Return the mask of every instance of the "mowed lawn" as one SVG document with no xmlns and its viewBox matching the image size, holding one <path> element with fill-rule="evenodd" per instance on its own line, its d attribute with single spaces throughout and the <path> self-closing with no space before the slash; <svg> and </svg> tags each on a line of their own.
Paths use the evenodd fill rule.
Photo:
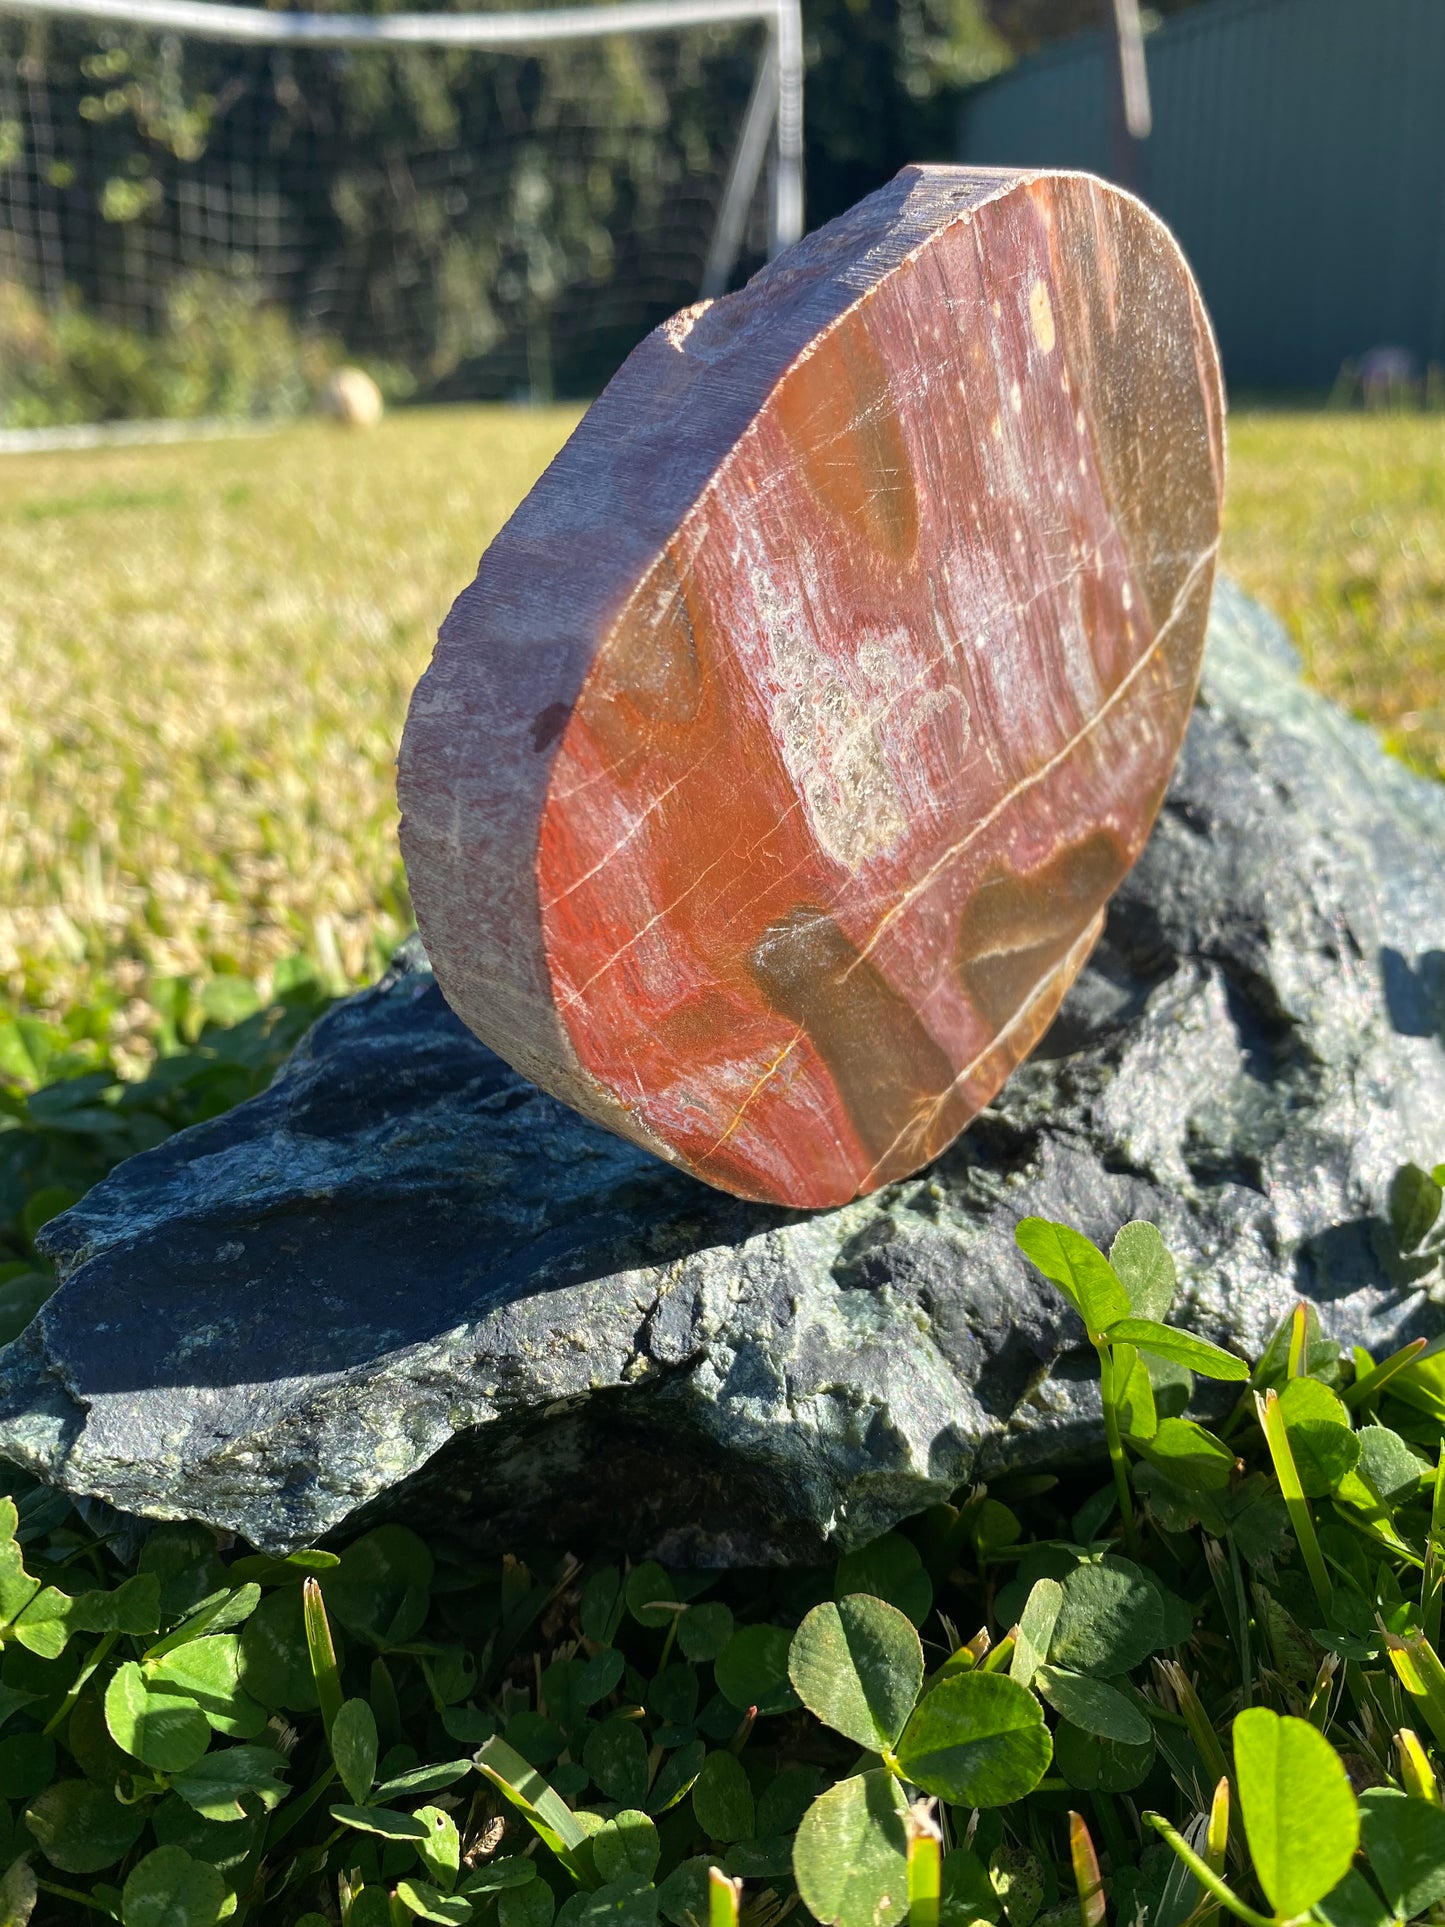
<svg viewBox="0 0 1445 1927">
<path fill-rule="evenodd" d="M 411 920 L 396 838 L 393 762 L 410 691 L 429 658 L 438 624 L 489 541 L 571 429 L 577 410 L 477 409 L 399 413 L 367 435 L 315 421 L 278 434 L 205 443 L 0 458 L 0 1003 L 61 1010 L 120 991 L 119 1044 L 144 1057 L 152 979 L 233 971 L 266 982 L 275 960 L 303 952 L 335 986 L 364 979 Z"/>
<path fill-rule="evenodd" d="M 95 999 L 111 1005 L 122 1059 L 144 1060 L 156 979 L 239 972 L 266 987 L 276 960 L 302 952 L 336 985 L 366 978 L 410 916 L 396 842 L 393 760 L 408 697 L 451 599 L 472 576 L 477 556 L 567 433 L 576 411 L 481 409 L 397 413 L 367 436 L 312 422 L 280 434 L 201 444 L 0 458 L 0 1005 L 61 1012 Z M 1225 565 L 1286 619 L 1317 685 L 1384 728 L 1392 745 L 1422 768 L 1445 774 L 1445 418 L 1249 412 L 1233 417 Z"/>
</svg>

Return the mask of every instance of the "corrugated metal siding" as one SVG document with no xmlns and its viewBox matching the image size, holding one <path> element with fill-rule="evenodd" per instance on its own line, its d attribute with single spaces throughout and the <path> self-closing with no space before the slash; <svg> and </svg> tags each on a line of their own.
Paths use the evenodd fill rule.
<svg viewBox="0 0 1445 1927">
<path fill-rule="evenodd" d="M 1422 361 L 1445 361 L 1445 0 L 1216 0 L 1168 21 L 1146 41 L 1155 126 L 1149 141 L 1126 144 L 1117 122 L 1114 38 L 1088 35 L 1028 61 L 964 97 L 959 158 L 974 163 L 1084 167 L 1133 187 L 1170 222 L 1195 268 L 1217 328 L 1227 374 L 1235 387 L 1328 387 L 1343 362 L 1382 342 L 1407 346 Z"/>
</svg>

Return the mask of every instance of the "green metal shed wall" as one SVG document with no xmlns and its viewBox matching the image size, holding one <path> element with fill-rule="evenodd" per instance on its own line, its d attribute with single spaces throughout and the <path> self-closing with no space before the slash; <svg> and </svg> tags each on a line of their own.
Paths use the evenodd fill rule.
<svg viewBox="0 0 1445 1927">
<path fill-rule="evenodd" d="M 1217 329 L 1227 376 L 1236 387 L 1317 388 L 1331 384 L 1342 361 L 1383 343 L 1407 346 L 1421 362 L 1445 360 L 1445 0 L 1215 0 L 1167 21 L 1146 41 L 1155 130 L 1145 143 L 1126 142 L 1117 121 L 1114 37 L 1086 35 L 1033 58 L 964 96 L 959 156 L 970 164 L 1081 166 L 1133 187 L 1170 223 L 1195 268 Z"/>
</svg>

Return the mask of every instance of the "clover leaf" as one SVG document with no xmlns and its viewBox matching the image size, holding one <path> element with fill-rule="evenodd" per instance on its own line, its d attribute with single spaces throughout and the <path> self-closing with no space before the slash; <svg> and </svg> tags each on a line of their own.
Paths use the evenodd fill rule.
<svg viewBox="0 0 1445 1927">
<path fill-rule="evenodd" d="M 1444 1194 L 1437 1179 L 1413 1163 L 1407 1163 L 1396 1171 L 1389 1190 L 1388 1205 L 1391 1226 L 1401 1252 L 1410 1253 L 1418 1249 L 1440 1216 Z"/>
<path fill-rule="evenodd" d="M 1098 1340 L 1116 1322 L 1130 1317 L 1132 1309 L 1127 1293 L 1104 1254 L 1087 1237 L 1068 1226 L 1032 1216 L 1021 1221 L 1014 1235 L 1020 1248 L 1046 1277 L 1057 1285 L 1082 1318 L 1091 1340 Z"/>
<path fill-rule="evenodd" d="M 364 1803 L 374 1783 L 378 1754 L 378 1738 L 375 1717 L 367 1701 L 353 1698 L 343 1702 L 333 1722 L 329 1739 L 330 1751 L 338 1772 L 353 1802 Z"/>
<path fill-rule="evenodd" d="M 1096 1563 L 1079 1564 L 1063 1581 L 1061 1605 L 1049 1652 L 1052 1663 L 1080 1672 L 1111 1676 L 1129 1672 L 1165 1643 L 1165 1618 L 1162 1598 L 1156 1583 L 1134 1562 L 1107 1554 Z"/>
<path fill-rule="evenodd" d="M 956 1805 L 985 1808 L 1005 1805 L 1027 1795 L 1044 1775 L 1051 1757 L 1052 1743 L 1035 1696 L 1006 1675 L 974 1672 L 945 1677 L 922 1699 L 901 1736 L 897 1751 L 899 1769 L 916 1786 Z"/>
<path fill-rule="evenodd" d="M 1314 1498 L 1329 1496 L 1358 1463 L 1361 1455 L 1361 1442 L 1351 1427 L 1348 1410 L 1335 1392 L 1317 1380 L 1306 1377 L 1289 1378 L 1279 1394 L 1279 1408 L 1304 1496 Z"/>
<path fill-rule="evenodd" d="M 227 1895 L 225 1881 L 215 1866 L 194 1858 L 178 1845 L 158 1846 L 138 1862 L 126 1879 L 121 1899 L 121 1918 L 125 1927 L 215 1927 Z"/>
<path fill-rule="evenodd" d="M 1057 1580 L 1045 1577 L 1036 1581 L 1028 1595 L 1015 1633 L 1015 1645 L 1009 1668 L 1010 1677 L 1026 1687 L 1031 1684 L 1038 1669 L 1047 1658 L 1063 1604 L 1063 1589 Z"/>
<path fill-rule="evenodd" d="M 1105 1681 L 1058 1666 L 1044 1665 L 1034 1675 L 1035 1688 L 1060 1716 L 1082 1730 L 1100 1738 L 1135 1747 L 1146 1746 L 1153 1737 L 1150 1722 L 1131 1700 Z"/>
<path fill-rule="evenodd" d="M 693 1811 L 701 1831 L 709 1838 L 729 1843 L 751 1837 L 755 1830 L 755 1804 L 747 1773 L 740 1760 L 729 1750 L 717 1750 L 708 1754 L 692 1788 Z"/>
<path fill-rule="evenodd" d="M 791 1636 L 785 1628 L 769 1624 L 756 1624 L 737 1630 L 715 1662 L 714 1672 L 718 1690 L 741 1712 L 755 1705 L 761 1717 L 790 1710 L 799 1703 L 787 1675 Z"/>
<path fill-rule="evenodd" d="M 807 1615 L 792 1639 L 788 1674 L 802 1703 L 827 1725 L 871 1751 L 884 1752 L 894 1747 L 914 1706 L 923 1681 L 923 1648 L 911 1620 L 896 1608 L 864 1593 L 821 1603 Z"/>
<path fill-rule="evenodd" d="M 1146 1221 L 1134 1221 L 1124 1225 L 1116 1235 L 1109 1252 L 1109 1262 L 1127 1296 L 1133 1316 L 1140 1319 L 1161 1320 L 1171 1305 L 1177 1288 L 1177 1272 L 1173 1258 L 1156 1226 Z"/>
<path fill-rule="evenodd" d="M 63 1780 L 52 1783 L 37 1795 L 25 1812 L 26 1824 L 48 1859 L 57 1869 L 74 1874 L 93 1873 L 115 1864 L 130 1850 L 144 1830 L 146 1815 L 134 1805 L 126 1806 L 117 1801 L 110 1789 L 81 1780 Z"/>
<path fill-rule="evenodd" d="M 895 1776 L 880 1767 L 841 1781 L 816 1800 L 801 1823 L 794 1843 L 793 1868 L 800 1896 L 821 1927 L 892 1927 L 908 1912 L 906 1798 Z"/>
<path fill-rule="evenodd" d="M 1245 1362 L 1222 1348 L 1195 1335 L 1151 1319 L 1126 1316 L 1107 1327 L 1106 1335 L 1111 1343 L 1123 1343 L 1204 1376 L 1220 1380 L 1242 1382 L 1249 1378 L 1249 1367 Z"/>
<path fill-rule="evenodd" d="M 1277 1915 L 1287 1919 L 1304 1913 L 1330 1893 L 1350 1867 L 1361 1834 L 1357 1801 L 1337 1752 L 1315 1726 L 1293 1715 L 1282 1716 L 1263 1706 L 1241 1711 L 1233 1725 L 1235 1772 L 1244 1829 L 1259 1882 Z"/>
<path fill-rule="evenodd" d="M 212 1730 L 199 1704 L 189 1696 L 151 1687 L 140 1665 L 132 1660 L 119 1667 L 107 1687 L 104 1703 L 107 1726 L 116 1744 L 149 1766 L 173 1775 L 195 1764 L 208 1749 Z"/>
<path fill-rule="evenodd" d="M 652 1880 L 660 1860 L 661 1846 L 656 1825 L 648 1815 L 634 1809 L 623 1809 L 613 1816 L 592 1838 L 594 1862 L 603 1881 L 609 1882 L 632 1879 L 644 1884 Z"/>
<path fill-rule="evenodd" d="M 1360 1837 L 1371 1867 L 1397 1919 L 1408 1920 L 1424 1914 L 1445 1898 L 1445 1811 L 1428 1799 L 1410 1798 L 1394 1789 L 1379 1787 L 1366 1790 L 1359 1798 Z"/>
</svg>

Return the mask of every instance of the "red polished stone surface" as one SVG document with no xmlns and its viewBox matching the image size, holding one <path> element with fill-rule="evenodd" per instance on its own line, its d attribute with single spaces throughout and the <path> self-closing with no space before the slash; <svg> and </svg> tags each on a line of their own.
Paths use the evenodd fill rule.
<svg viewBox="0 0 1445 1927">
<path fill-rule="evenodd" d="M 1177 755 L 1194 696 L 1220 527 L 1222 398 L 1211 334 L 1189 273 L 1167 231 L 1136 201 L 1086 176 L 914 167 L 720 303 L 677 317 L 638 348 L 492 547 L 452 613 L 414 699 L 401 752 L 402 842 L 420 927 L 445 994 L 476 1033 L 543 1086 L 720 1187 L 800 1207 L 835 1204 L 912 1171 L 951 1141 L 1038 1040 L 1099 933 L 1105 902 L 1144 845 Z"/>
</svg>

